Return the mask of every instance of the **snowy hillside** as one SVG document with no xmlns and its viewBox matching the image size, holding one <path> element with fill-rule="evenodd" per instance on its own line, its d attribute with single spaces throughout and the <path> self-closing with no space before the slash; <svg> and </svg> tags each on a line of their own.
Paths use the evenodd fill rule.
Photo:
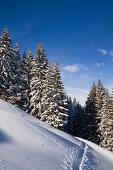
<svg viewBox="0 0 113 170">
<path fill-rule="evenodd" d="M 90 142 L 71 136 L 48 125 L 29 115 L 18 108 L 5 102 L 0 99 L 0 170 L 20 170 L 18 169 L 25 170 L 59 170 L 63 169 L 72 170 L 93 170 L 91 169 L 98 170 L 113 170 L 113 153 L 109 152 Z"/>
</svg>

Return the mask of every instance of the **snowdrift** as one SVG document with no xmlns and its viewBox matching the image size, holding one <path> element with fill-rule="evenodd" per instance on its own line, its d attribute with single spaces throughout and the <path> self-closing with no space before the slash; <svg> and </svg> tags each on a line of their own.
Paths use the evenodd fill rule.
<svg viewBox="0 0 113 170">
<path fill-rule="evenodd" d="M 76 138 L 61 131 L 60 131 L 33 117 L 28 114 L 20 109 L 1 100 L 0 101 L 0 170 L 58 170 L 83 170 L 113 170 L 113 153 L 110 152 L 92 143 L 79 138 Z"/>
</svg>

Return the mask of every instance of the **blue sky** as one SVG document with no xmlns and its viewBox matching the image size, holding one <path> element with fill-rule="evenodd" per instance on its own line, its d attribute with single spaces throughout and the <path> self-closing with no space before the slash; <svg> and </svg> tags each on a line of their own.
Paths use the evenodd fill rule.
<svg viewBox="0 0 113 170">
<path fill-rule="evenodd" d="M 7 27 L 10 34 L 14 43 L 18 42 L 20 45 L 21 54 L 25 50 L 26 52 L 30 50 L 34 53 L 37 47 L 38 43 L 43 42 L 47 56 L 49 60 L 53 63 L 57 59 L 60 65 L 62 76 L 67 93 L 73 97 L 76 97 L 83 105 L 87 96 L 93 81 L 97 82 L 100 78 L 104 86 L 109 88 L 113 87 L 113 0 L 84 0 L 31 0 L 21 0 L 17 1 L 11 0 L 7 0 L 5 1 L 0 1 L 0 33 Z"/>
</svg>

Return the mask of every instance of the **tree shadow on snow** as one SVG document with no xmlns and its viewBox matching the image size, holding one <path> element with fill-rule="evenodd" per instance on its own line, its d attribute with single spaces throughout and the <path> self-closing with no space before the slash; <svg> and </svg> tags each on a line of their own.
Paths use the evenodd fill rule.
<svg viewBox="0 0 113 170">
<path fill-rule="evenodd" d="M 12 141 L 12 140 L 4 131 L 0 129 L 0 143 L 7 143 Z"/>
<path fill-rule="evenodd" d="M 85 154 L 84 155 L 86 144 L 86 143 L 77 139 L 76 137 L 76 139 L 77 143 L 76 143 L 74 143 L 70 141 L 69 142 L 67 138 L 66 140 L 64 136 L 64 138 L 60 136 L 59 135 L 52 132 L 38 124 L 37 126 L 37 123 L 34 123 L 30 121 L 29 122 L 33 127 L 37 128 L 46 133 L 46 131 L 48 135 L 49 133 L 49 137 L 50 137 L 58 142 L 63 145 L 65 145 L 65 149 L 67 144 L 68 147 L 69 145 L 71 149 L 72 148 L 76 150 L 78 147 L 79 152 L 78 150 L 79 153 L 77 158 L 76 158 L 76 154 L 75 157 L 75 161 L 73 161 L 72 169 L 73 168 L 75 170 L 75 169 L 78 170 L 81 168 L 79 167 L 81 164 L 82 159 L 84 159 L 83 168 L 83 169 L 87 170 L 96 169 L 98 167 L 99 167 L 98 159 L 97 161 L 94 155 L 93 156 L 93 152 L 94 150 L 89 146 L 87 146 L 87 150 Z M 76 144 L 79 143 L 80 143 L 81 141 L 81 145 L 80 147 L 78 144 Z M 75 137 L 74 137 L 70 135 L 69 136 L 71 137 L 75 139 Z M 76 159 L 78 160 L 76 162 Z"/>
</svg>

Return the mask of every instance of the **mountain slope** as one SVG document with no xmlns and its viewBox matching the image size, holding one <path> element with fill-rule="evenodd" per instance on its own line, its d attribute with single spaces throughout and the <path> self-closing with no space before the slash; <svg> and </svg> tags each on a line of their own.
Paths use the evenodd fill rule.
<svg viewBox="0 0 113 170">
<path fill-rule="evenodd" d="M 112 170 L 113 168 L 113 153 L 105 150 L 96 145 L 82 139 L 76 138 L 61 131 L 60 131 L 33 117 L 16 107 L 7 103 L 0 99 L 0 170 L 40 170 L 38 169 L 45 170 L 55 170 L 53 169 L 59 170 L 63 169 L 72 170 L 72 169 L 77 170 L 77 169 L 84 170 L 90 169 L 101 170 L 107 169 Z"/>
</svg>

